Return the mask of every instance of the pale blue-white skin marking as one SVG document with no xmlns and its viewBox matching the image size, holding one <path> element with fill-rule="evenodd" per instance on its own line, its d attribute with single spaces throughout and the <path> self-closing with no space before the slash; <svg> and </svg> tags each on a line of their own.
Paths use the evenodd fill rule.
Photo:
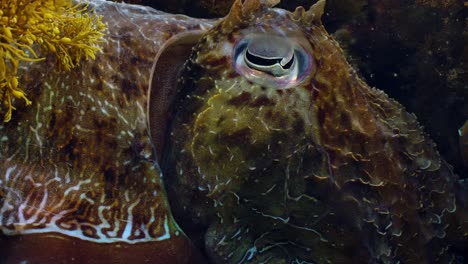
<svg viewBox="0 0 468 264">
<path fill-rule="evenodd" d="M 146 100 L 152 60 L 160 48 L 171 35 L 165 32 L 177 33 L 186 31 L 188 27 L 205 30 L 213 26 L 213 21 L 194 19 L 179 15 L 171 15 L 145 7 L 96 0 L 88 1 L 109 26 L 102 46 L 104 52 L 96 54 L 96 61 L 83 61 L 80 68 L 66 73 L 54 68 L 51 59 L 45 62 L 21 65 L 21 73 L 35 74 L 26 86 L 26 92 L 35 93 L 28 85 L 41 84 L 41 94 L 33 99 L 33 106 L 17 110 L 22 112 L 11 122 L 18 122 L 13 125 L 0 124 L 0 198 L 0 233 L 9 236 L 46 233 L 52 232 L 97 243 L 112 243 L 116 242 L 135 243 L 165 240 L 180 235 L 180 231 L 171 227 L 172 218 L 166 209 L 167 203 L 160 177 L 160 171 L 154 160 L 150 141 L 147 131 Z M 94 118 L 114 123 L 116 129 L 103 137 L 116 139 L 118 143 L 117 149 L 104 149 L 115 156 L 104 162 L 114 169 L 126 169 L 141 177 L 140 182 L 149 188 L 143 193 L 137 193 L 131 188 L 118 190 L 120 197 L 118 208 L 109 202 L 100 179 L 103 173 L 88 163 L 86 168 L 77 160 L 56 162 L 53 152 L 58 150 L 55 140 L 47 134 L 52 111 L 73 114 L 72 123 L 67 123 L 71 131 L 65 131 L 85 141 L 97 131 L 90 121 Z M 134 89 L 144 89 L 143 94 L 130 100 L 122 94 L 121 81 L 129 78 L 129 72 L 136 76 L 131 82 Z M 77 204 L 89 204 L 96 212 L 94 222 L 75 218 Z M 123 154 L 121 150 L 130 148 L 136 139 L 142 146 L 137 156 L 142 162 L 134 162 L 135 157 Z M 133 43 L 141 43 L 140 48 L 125 47 L 124 38 L 129 36 Z M 154 201 L 144 212 L 135 211 L 139 204 Z M 135 216 L 144 213 L 149 220 L 146 224 L 140 223 Z M 146 67 L 135 67 L 129 61 L 134 56 Z M 119 70 L 120 63 L 125 65 L 125 73 Z M 100 75 L 90 74 L 93 66 Z M 67 207 L 74 200 L 76 207 Z M 95 90 L 98 84 L 102 86 L 100 91 Z M 91 236 L 86 230 L 94 232 Z M 95 193 L 93 198 L 88 192 Z M 150 164 L 146 169 L 145 164 Z"/>
<path fill-rule="evenodd" d="M 45 211 L 51 209 L 44 209 L 46 205 L 48 196 L 47 185 L 53 181 L 61 182 L 62 180 L 56 171 L 53 178 L 45 183 L 34 183 L 38 187 L 44 186 L 44 194 L 39 207 L 32 209 L 36 212 L 29 217 L 25 215 L 25 211 L 31 210 L 29 203 L 29 197 L 27 197 L 17 205 L 10 204 L 9 201 L 17 200 L 12 196 L 17 195 L 15 192 L 8 192 L 0 212 L 0 216 L 3 220 L 6 212 L 17 208 L 17 219 L 11 214 L 5 225 L 0 226 L 0 230 L 6 235 L 20 235 L 55 232 L 89 241 L 104 243 L 124 242 L 131 243 L 154 241 L 159 241 L 169 239 L 171 235 L 168 224 L 168 216 L 164 215 L 164 234 L 158 237 L 152 237 L 149 233 L 147 228 L 143 226 L 140 227 L 145 234 L 144 238 L 136 240 L 131 238 L 132 234 L 132 228 L 134 224 L 132 210 L 137 204 L 141 202 L 140 199 L 133 201 L 127 200 L 130 204 L 128 208 L 126 219 L 118 219 L 122 221 L 115 221 L 115 229 L 109 232 L 103 232 L 103 229 L 110 228 L 111 226 L 103 213 L 107 209 L 111 208 L 108 206 L 100 205 L 98 208 L 99 214 L 98 216 L 102 224 L 98 226 L 94 226 L 100 239 L 96 239 L 85 235 L 81 230 L 65 230 L 56 223 L 59 220 L 70 211 L 65 210 L 60 213 L 53 216 L 45 228 L 36 229 L 28 227 L 30 225 L 34 227 L 35 225 L 39 226 L 45 224 L 45 218 L 39 216 Z M 16 170 L 16 166 L 8 167 L 5 179 L 7 181 L 1 183 L 7 185 L 9 181 L 15 181 L 17 177 L 21 176 L 21 170 Z M 66 189 L 63 195 L 66 197 L 73 192 L 79 192 L 83 185 L 92 184 L 91 180 L 88 179 Z M 151 208 L 151 217 L 150 222 L 155 221 L 155 208 Z M 122 236 L 117 236 L 121 224 L 124 224 Z M 96 203 L 92 200 L 89 200 L 83 192 L 79 199 L 88 199 L 92 204 Z M 34 175 L 27 175 L 24 179 L 34 181 Z M 10 224 L 15 228 L 7 228 Z M 61 205 L 59 202 L 56 207 Z M 63 227 L 67 228 L 66 223 Z M 138 228 L 135 232 L 138 234 Z"/>
</svg>

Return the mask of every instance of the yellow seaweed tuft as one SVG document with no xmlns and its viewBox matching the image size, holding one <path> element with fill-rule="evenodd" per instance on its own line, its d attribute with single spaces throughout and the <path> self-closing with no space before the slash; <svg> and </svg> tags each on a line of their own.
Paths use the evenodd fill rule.
<svg viewBox="0 0 468 264">
<path fill-rule="evenodd" d="M 56 55 L 57 63 L 60 69 L 69 70 L 79 65 L 81 59 L 94 59 L 96 52 L 100 51 L 98 44 L 102 42 L 103 32 L 106 28 L 100 17 L 88 10 L 88 5 L 70 0 L 10 0 L 0 2 L 0 102 L 6 110 L 4 117 L 5 122 L 10 121 L 14 108 L 13 103 L 15 99 L 23 99 L 28 106 L 31 102 L 19 86 L 17 72 L 20 61 L 34 62 L 43 60 L 46 55 L 52 53 Z"/>
</svg>

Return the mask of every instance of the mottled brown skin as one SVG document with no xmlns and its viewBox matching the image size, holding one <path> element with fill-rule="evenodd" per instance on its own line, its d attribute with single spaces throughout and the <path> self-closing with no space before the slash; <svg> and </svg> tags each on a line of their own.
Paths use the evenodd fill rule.
<svg viewBox="0 0 468 264">
<path fill-rule="evenodd" d="M 173 35 L 186 31 L 210 28 L 210 22 L 165 13 L 149 8 L 119 4 L 97 0 L 89 3 L 108 26 L 101 52 L 96 55 L 96 60 L 84 61 L 76 70 L 64 72 L 55 67 L 54 58 L 49 58 L 43 62 L 22 66 L 21 81 L 29 98 L 33 99 L 33 106 L 18 108 L 11 122 L 0 124 L 0 263 L 198 263 L 200 255 L 176 224 L 171 215 L 147 128 L 146 109 L 149 80 L 154 57 L 163 44 Z"/>
<path fill-rule="evenodd" d="M 407 113 L 403 107 L 380 91 L 367 86 L 349 65 L 337 43 L 327 34 L 320 21 L 321 10 L 316 6 L 307 12 L 299 8 L 293 13 L 271 9 L 269 5 L 253 1 L 236 1 L 229 15 L 206 35 L 196 47 L 181 76 L 178 88 L 180 97 L 174 104 L 174 117 L 171 123 L 171 139 L 166 144 L 166 155 L 163 169 L 170 202 L 177 221 L 193 240 L 204 248 L 214 263 L 298 263 L 302 261 L 316 263 L 449 263 L 464 261 L 458 257 L 467 247 L 467 219 L 464 192 L 451 168 L 439 155 L 434 144 L 420 128 L 414 115 Z M 304 39 L 309 43 L 314 61 L 314 67 L 305 80 L 286 90 L 264 87 L 246 79 L 233 68 L 232 52 L 225 50 L 247 35 L 254 32 Z"/>
<path fill-rule="evenodd" d="M 181 75 L 178 100 L 173 103 L 175 114 L 170 126 L 173 136 L 166 142 L 165 177 L 176 215 L 190 237 L 205 250 L 213 262 L 259 262 L 286 263 L 305 261 L 321 263 L 394 263 L 447 262 L 466 248 L 466 217 L 460 187 L 450 169 L 440 158 L 430 140 L 422 133 L 413 116 L 406 113 L 397 103 L 361 82 L 345 61 L 336 43 L 331 40 L 321 25 L 317 9 L 306 13 L 299 9 L 294 15 L 273 10 L 258 1 L 237 1 L 229 16 L 199 43 Z M 92 62 L 85 62 L 75 72 L 65 73 L 53 69 L 53 60 L 24 69 L 21 82 L 30 84 L 25 89 L 35 101 L 33 107 L 18 109 L 12 123 L 0 125 L 0 263 L 76 262 L 81 263 L 172 263 L 203 262 L 171 217 L 147 130 L 146 117 L 147 90 L 153 57 L 170 36 L 191 29 L 199 30 L 204 22 L 179 16 L 168 16 L 149 9 L 116 5 L 95 0 L 108 25 L 109 31 L 101 54 Z M 290 25 L 295 39 L 306 39 L 314 58 L 314 68 L 303 82 L 285 91 L 260 86 L 246 80 L 232 69 L 231 53 L 221 53 L 220 49 L 226 42 L 235 43 L 244 33 L 266 29 L 269 34 L 276 34 Z M 115 234 L 111 234 L 117 223 L 129 226 L 128 232 L 118 228 Z"/>
</svg>

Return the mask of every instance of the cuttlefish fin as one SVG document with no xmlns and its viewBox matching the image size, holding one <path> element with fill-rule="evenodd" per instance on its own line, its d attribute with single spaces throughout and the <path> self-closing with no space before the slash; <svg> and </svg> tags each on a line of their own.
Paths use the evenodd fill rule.
<svg viewBox="0 0 468 264">
<path fill-rule="evenodd" d="M 466 120 L 463 126 L 458 130 L 459 136 L 459 140 L 460 152 L 464 162 L 465 166 L 468 166 L 468 120 Z"/>
<path fill-rule="evenodd" d="M 206 31 L 198 30 L 181 33 L 174 36 L 167 41 L 159 51 L 155 58 L 151 72 L 149 90 L 147 109 L 148 126 L 153 145 L 158 161 L 161 161 L 161 154 L 163 149 L 167 123 L 171 113 L 171 107 L 177 93 L 177 80 L 185 62 L 187 61 L 191 53 L 193 47 L 201 38 Z"/>
<path fill-rule="evenodd" d="M 309 24 L 317 23 L 321 24 L 321 18 L 324 13 L 326 2 L 326 0 L 319 0 L 308 9 L 310 10 L 305 11 L 304 7 L 301 6 L 297 7 L 293 14 L 294 19 L 295 19 L 304 23 Z"/>
</svg>

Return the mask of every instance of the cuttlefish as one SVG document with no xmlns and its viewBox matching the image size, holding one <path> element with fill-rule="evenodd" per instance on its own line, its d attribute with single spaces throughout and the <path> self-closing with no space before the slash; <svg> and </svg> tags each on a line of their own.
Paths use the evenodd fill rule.
<svg viewBox="0 0 468 264">
<path fill-rule="evenodd" d="M 156 62 L 151 85 L 148 116 L 151 134 L 160 163 L 171 208 L 177 222 L 191 239 L 202 248 L 213 263 L 461 263 L 467 251 L 467 190 L 452 169 L 440 156 L 433 141 L 424 133 L 415 116 L 383 92 L 367 85 L 350 65 L 339 46 L 326 31 L 321 22 L 325 1 L 320 0 L 307 10 L 299 6 L 294 12 L 272 8 L 278 1 L 236 0 L 229 14 L 199 40 L 176 80 L 161 83 L 157 78 L 160 68 Z M 169 104 L 159 104 L 160 92 L 168 84 L 175 87 Z"/>
<path fill-rule="evenodd" d="M 339 46 L 326 31 L 321 22 L 325 1 L 321 0 L 307 10 L 301 7 L 292 12 L 274 8 L 275 0 L 236 0 L 226 17 L 216 22 L 169 15 L 146 8 L 95 0 L 91 4 L 109 26 L 102 53 L 92 62 L 84 62 L 76 71 L 65 73 L 42 65 L 25 67 L 21 82 L 30 84 L 24 89 L 35 102 L 31 107 L 18 109 L 11 122 L 0 126 L 0 263 L 48 263 L 52 262 L 103 263 L 437 263 L 462 262 L 467 246 L 466 190 L 450 167 L 439 155 L 434 144 L 422 130 L 415 117 L 381 91 L 367 86 L 347 62 Z"/>
</svg>

